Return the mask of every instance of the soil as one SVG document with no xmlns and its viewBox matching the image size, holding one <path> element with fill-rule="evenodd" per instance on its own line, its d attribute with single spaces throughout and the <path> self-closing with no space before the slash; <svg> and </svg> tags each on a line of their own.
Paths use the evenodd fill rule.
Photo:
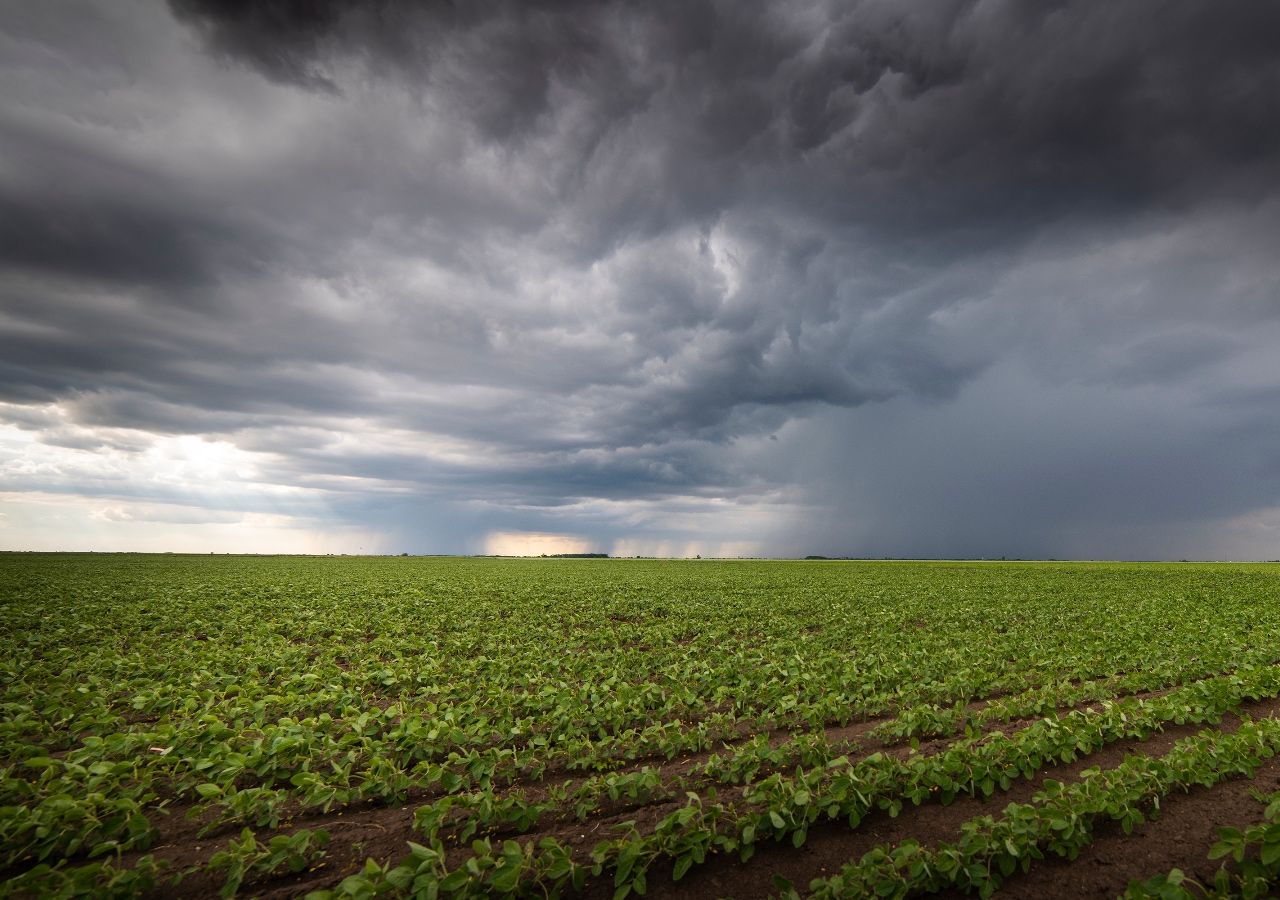
<svg viewBox="0 0 1280 900">
<path fill-rule="evenodd" d="M 1142 880 L 1177 867 L 1203 885 L 1211 885 L 1222 860 L 1209 860 L 1207 853 L 1218 838 L 1217 829 L 1226 826 L 1242 828 L 1262 820 L 1264 806 L 1251 796 L 1256 789 L 1269 793 L 1280 789 L 1280 756 L 1263 763 L 1252 780 L 1238 779 L 1220 783 L 1211 788 L 1199 787 L 1163 798 L 1156 816 L 1126 835 L 1116 822 L 1106 822 L 1095 829 L 1093 841 L 1074 862 L 1052 857 L 1036 863 L 1029 872 L 1016 875 L 1003 886 L 997 896 L 1020 900 L 1035 900 L 1039 898 L 1116 897 L 1133 879 Z"/>
<path fill-rule="evenodd" d="M 1204 726 L 1174 726 L 1143 741 L 1123 740 L 1074 763 L 1046 768 L 1030 780 L 1021 779 L 988 800 L 962 797 L 947 806 L 936 804 L 905 808 L 895 819 L 882 812 L 870 813 L 856 830 L 839 821 L 814 825 L 800 850 L 787 843 L 758 845 L 755 856 L 744 864 L 735 857 L 711 857 L 676 883 L 660 861 L 649 871 L 648 898 L 764 897 L 776 892 L 772 876 L 781 875 L 803 892 L 812 879 L 830 874 L 876 845 L 896 843 L 910 836 L 927 846 L 956 838 L 961 823 L 981 813 L 996 815 L 1010 802 L 1026 802 L 1048 778 L 1069 781 L 1087 766 L 1115 766 L 1130 752 L 1161 754 L 1179 739 L 1201 731 Z M 1233 782 L 1165 799 L 1163 816 L 1125 836 L 1116 826 L 1100 825 L 1095 842 L 1073 863 L 1044 859 L 1005 886 L 1010 896 L 1028 897 L 1091 896 L 1100 891 L 1115 896 L 1132 877 L 1146 877 L 1176 865 L 1200 878 L 1203 871 L 1210 880 L 1217 864 L 1204 858 L 1220 824 L 1245 824 L 1260 817 L 1261 807 L 1249 795 L 1249 782 Z M 291 833 L 301 828 L 325 828 L 332 839 L 323 862 L 310 871 L 243 886 L 242 894 L 279 898 L 300 896 L 312 890 L 333 887 L 345 876 L 359 870 L 368 858 L 391 863 L 406 855 L 406 841 L 420 839 L 413 825 L 413 811 L 432 796 L 426 790 L 396 804 L 365 803 L 330 812 L 300 814 L 282 823 L 277 833 Z M 573 847 L 580 860 L 619 823 L 633 821 L 642 833 L 685 803 L 681 799 L 645 804 L 616 803 L 586 823 L 546 819 L 537 831 L 518 836 L 522 843 L 550 835 Z M 207 821 L 188 821 L 185 808 L 176 809 L 157 822 L 161 837 L 148 852 L 167 862 L 173 872 L 204 865 L 240 828 L 230 825 L 203 837 L 196 836 Z M 866 736 L 883 718 L 828 729 L 830 740 L 851 742 L 853 758 L 879 751 L 905 755 L 906 745 L 869 740 Z M 222 874 L 200 871 L 162 892 L 160 896 L 214 897 L 221 886 Z M 667 778 L 692 774 L 711 755 L 710 751 L 652 764 Z M 1280 698 L 1244 704 L 1240 710 L 1253 716 L 1280 715 Z M 1260 771 L 1256 785 L 1270 791 L 1280 784 L 1280 762 L 1271 761 Z M 612 897 L 612 877 L 606 876 L 588 883 L 586 896 Z M 567 779 L 549 777 L 520 786 L 530 799 L 537 799 L 547 786 Z M 741 794 L 741 787 L 718 785 L 720 800 L 730 803 Z M 1013 732 L 1027 723 L 994 723 L 988 731 Z M 951 741 L 934 740 L 919 748 L 923 753 L 939 752 Z M 469 851 L 460 845 L 450 853 L 451 863 L 459 862 Z M 1219 727 L 1230 731 L 1240 719 L 1229 715 Z M 780 743 L 788 733 L 770 732 L 771 743 Z M 127 854 L 122 862 L 127 865 L 142 854 Z M 497 833 L 496 840 L 517 835 Z"/>
<path fill-rule="evenodd" d="M 773 875 L 783 876 L 803 893 L 813 879 L 832 874 L 877 845 L 897 843 L 909 837 L 928 847 L 957 838 L 960 824 L 982 814 L 997 816 L 1009 802 L 1027 802 L 1050 778 L 1066 782 L 1073 780 L 1087 767 L 1114 767 L 1133 751 L 1160 756 L 1177 741 L 1202 731 L 1205 725 L 1172 726 L 1144 741 L 1124 740 L 1074 762 L 1042 769 L 1035 778 L 1016 780 L 1008 791 L 998 792 L 988 799 L 961 796 L 948 806 L 933 804 L 905 808 L 895 819 L 880 811 L 867 816 L 857 829 L 850 830 L 843 822 L 832 822 L 810 829 L 805 845 L 797 850 L 786 842 L 760 845 L 752 859 L 744 864 L 733 858 L 717 857 L 690 871 L 680 882 L 670 882 L 668 872 L 653 869 L 647 897 L 691 900 L 714 897 L 731 897 L 739 900 L 774 895 Z M 1280 714 L 1280 699 L 1247 704 L 1240 708 L 1254 717 Z M 1122 879 L 1110 897 L 1122 891 L 1129 878 L 1164 871 L 1187 857 L 1185 846 L 1182 853 L 1163 869 L 1147 867 Z M 1032 897 L 1051 896 L 1043 891 L 1057 882 L 1048 877 L 1038 889 L 1021 896 Z M 1227 732 L 1239 726 L 1239 717 L 1230 715 L 1218 727 Z M 1077 864 L 1062 862 L 1058 877 Z M 1240 785 L 1244 796 L 1248 800 L 1248 783 Z M 1037 863 L 1027 877 L 1034 877 L 1041 863 Z M 1055 896 L 1072 897 L 1080 895 L 1068 892 Z"/>
</svg>

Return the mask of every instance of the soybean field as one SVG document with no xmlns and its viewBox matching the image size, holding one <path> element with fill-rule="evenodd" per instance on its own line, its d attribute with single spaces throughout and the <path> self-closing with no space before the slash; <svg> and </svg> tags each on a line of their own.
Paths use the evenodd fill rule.
<svg viewBox="0 0 1280 900">
<path fill-rule="evenodd" d="M 1252 564 L 774 561 L 0 554 L 0 896 L 302 897 L 879 897 L 1273 896 L 1280 873 L 1280 565 Z"/>
</svg>

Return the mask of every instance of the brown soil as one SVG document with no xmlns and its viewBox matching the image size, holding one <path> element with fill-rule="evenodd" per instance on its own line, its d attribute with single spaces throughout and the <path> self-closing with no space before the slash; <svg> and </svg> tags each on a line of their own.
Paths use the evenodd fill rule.
<svg viewBox="0 0 1280 900">
<path fill-rule="evenodd" d="M 1134 751 L 1157 756 L 1167 751 L 1176 741 L 1202 731 L 1206 725 L 1171 726 L 1144 741 L 1124 740 L 1069 764 L 1045 768 L 1034 779 L 1014 781 L 1009 791 L 998 792 L 988 799 L 961 796 L 948 806 L 933 804 L 905 808 L 895 819 L 879 811 L 866 817 L 857 829 L 850 830 L 844 822 L 829 822 L 811 829 L 804 846 L 797 850 L 787 842 L 761 845 L 753 858 L 744 864 L 733 858 L 715 858 L 689 872 L 680 882 L 669 882 L 669 871 L 652 870 L 647 897 L 689 900 L 713 897 L 731 897 L 742 900 L 774 894 L 773 875 L 783 876 L 803 893 L 812 879 L 830 875 L 877 845 L 897 843 L 909 837 L 928 847 L 957 838 L 960 824 L 982 814 L 997 816 L 1009 802 L 1028 802 L 1048 778 L 1070 782 L 1086 767 L 1113 767 Z M 1241 710 L 1255 717 L 1280 713 L 1280 699 L 1243 704 Z M 1240 719 L 1231 714 L 1218 726 L 1227 732 L 1239 726 Z"/>
<path fill-rule="evenodd" d="M 325 860 L 312 871 L 260 885 L 265 896 L 288 897 L 329 886 L 360 869 L 369 857 L 388 863 L 404 856 L 407 842 L 421 838 L 413 826 L 413 809 L 437 796 L 433 791 L 417 791 L 403 803 L 388 805 L 369 800 L 334 812 L 300 811 L 283 821 L 276 833 L 292 833 L 303 828 L 324 828 L 331 837 Z M 187 817 L 193 805 L 174 806 L 156 820 L 158 839 L 146 852 L 167 863 L 172 873 L 206 865 L 210 857 L 238 835 L 241 825 L 222 825 L 200 838 L 199 833 L 210 821 L 210 816 Z M 587 822 L 548 822 L 540 831 L 517 836 L 522 842 L 552 835 L 585 856 L 596 843 L 612 835 L 611 826 L 630 821 L 643 833 L 683 803 L 683 793 L 676 792 L 680 799 L 642 804 L 609 804 Z M 867 755 L 876 751 L 906 753 L 904 742 L 858 741 L 886 718 L 877 718 L 827 729 L 830 742 L 848 742 L 853 755 Z M 655 766 L 665 782 L 685 777 L 698 780 L 693 771 L 706 763 L 716 750 L 689 754 Z M 215 896 L 221 885 L 221 873 L 193 872 L 178 885 L 183 897 Z M 540 799 L 548 784 L 581 781 L 586 776 L 576 772 L 570 780 L 549 775 L 536 784 L 518 782 L 529 801 Z M 921 752 L 937 752 L 952 741 L 939 739 L 922 746 Z M 740 795 L 742 787 L 717 785 L 722 799 Z M 770 744 L 776 746 L 793 735 L 779 729 L 770 733 Z M 1012 730 L 1018 726 L 1011 723 L 997 723 L 989 730 Z M 123 863 L 130 866 L 143 852 L 126 854 Z M 633 770 L 651 762 L 636 762 L 619 771 Z M 459 846 L 455 854 L 461 859 L 467 851 Z M 499 831 L 492 837 L 517 837 Z M 725 743 L 731 747 L 748 738 Z"/>
<path fill-rule="evenodd" d="M 813 826 L 804 847 L 797 850 L 788 843 L 760 845 L 753 859 L 744 864 L 735 858 L 713 857 L 677 882 L 670 881 L 670 869 L 658 864 L 650 872 L 648 897 L 753 897 L 773 893 L 772 876 L 777 872 L 803 890 L 812 878 L 830 874 L 875 845 L 895 842 L 909 836 L 927 844 L 953 839 L 960 823 L 982 813 L 998 814 L 1007 802 L 1028 800 L 1047 776 L 1067 780 L 1087 766 L 1116 764 L 1131 750 L 1160 754 L 1177 739 L 1201 730 L 1200 726 L 1172 727 L 1144 742 L 1124 741 L 1076 763 L 1047 769 L 1031 781 L 1020 780 L 988 801 L 964 797 L 947 806 L 908 807 L 896 819 L 874 812 L 854 831 L 840 821 Z M 368 857 L 389 863 L 404 857 L 406 841 L 420 838 L 413 826 L 413 810 L 431 797 L 425 790 L 400 803 L 368 802 L 328 813 L 300 813 L 282 824 L 277 833 L 291 833 L 301 828 L 325 828 L 331 839 L 326 859 L 312 871 L 244 886 L 241 893 L 283 898 L 334 885 L 343 877 L 360 869 Z M 642 833 L 683 803 L 681 799 L 640 805 L 621 803 L 600 811 L 590 822 L 544 820 L 538 831 L 519 836 L 522 842 L 553 834 L 585 857 L 593 845 L 612 834 L 610 826 L 633 820 Z M 162 836 L 148 852 L 169 863 L 171 873 L 203 865 L 240 830 L 231 825 L 201 839 L 195 835 L 206 821 L 187 821 L 184 809 L 156 821 Z M 849 742 L 854 758 L 877 751 L 907 753 L 905 745 L 868 740 L 865 734 L 884 720 L 879 718 L 827 730 L 828 740 Z M 212 898 L 221 886 L 222 873 L 196 872 L 162 894 Z M 655 764 L 666 781 L 684 777 L 695 783 L 702 779 L 694 772 L 712 753 L 702 752 Z M 1280 713 L 1280 699 L 1246 704 L 1241 709 L 1256 716 Z M 529 799 L 538 799 L 548 785 L 566 780 L 550 774 L 538 782 L 522 786 Z M 612 896 L 612 878 L 606 877 L 589 886 L 588 895 Z M 742 793 L 739 787 L 717 785 L 721 800 L 730 803 Z M 929 754 L 945 748 L 953 739 L 930 741 L 919 749 Z M 1023 727 L 1025 723 L 993 723 L 985 730 L 1009 732 Z M 781 730 L 769 732 L 774 746 L 792 735 Z M 469 852 L 460 846 L 450 856 L 455 863 Z M 1222 727 L 1232 727 L 1237 720 L 1230 715 Z M 126 866 L 141 854 L 125 854 Z M 638 769 L 645 762 L 635 761 L 626 768 Z M 1138 875 L 1159 870 L 1147 866 Z M 1176 861 L 1189 864 L 1186 853 Z M 987 701 L 971 704 L 976 711 Z M 1037 877 L 1036 868 L 1025 879 Z"/>
<path fill-rule="evenodd" d="M 1263 763 L 1252 780 L 1232 780 L 1207 788 L 1199 787 L 1163 798 L 1156 818 L 1143 823 L 1126 836 L 1118 823 L 1108 822 L 1097 826 L 1093 841 L 1074 862 L 1053 857 L 1036 863 L 1029 873 L 1016 875 L 1000 889 L 997 896 L 1029 900 L 1049 898 L 1116 897 L 1132 879 L 1142 880 L 1177 867 L 1202 884 L 1211 885 L 1221 861 L 1208 859 L 1208 849 L 1218 840 L 1217 829 L 1224 826 L 1245 827 L 1262 819 L 1263 807 L 1252 795 L 1255 789 L 1270 793 L 1280 788 L 1280 756 Z"/>
</svg>

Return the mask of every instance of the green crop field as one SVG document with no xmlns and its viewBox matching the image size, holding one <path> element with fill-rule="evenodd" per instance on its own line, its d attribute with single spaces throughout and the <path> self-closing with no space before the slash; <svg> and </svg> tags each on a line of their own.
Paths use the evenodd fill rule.
<svg viewBox="0 0 1280 900">
<path fill-rule="evenodd" d="M 1025 896 L 1270 896 L 1280 865 L 1280 565 L 813 562 L 240 557 L 0 554 L 3 695 L 0 893 L 7 896 L 594 896 L 901 896 L 931 893 Z"/>
</svg>

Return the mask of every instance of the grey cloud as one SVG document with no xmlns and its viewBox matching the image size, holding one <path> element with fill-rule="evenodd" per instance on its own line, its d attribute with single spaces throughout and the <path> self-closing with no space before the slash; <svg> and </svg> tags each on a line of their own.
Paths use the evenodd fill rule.
<svg viewBox="0 0 1280 900">
<path fill-rule="evenodd" d="M 5 168 L 0 171 L 0 263 L 9 271 L 33 271 L 91 280 L 98 283 L 150 286 L 197 297 L 197 290 L 216 282 L 224 271 L 255 269 L 278 241 L 247 218 L 218 210 L 175 178 L 148 168 L 142 161 L 121 156 L 115 146 L 94 147 L 94 128 L 69 129 L 57 121 L 34 123 L 28 111 L 3 116 Z"/>
<path fill-rule="evenodd" d="M 1109 375 L 1109 380 L 1119 384 L 1164 383 L 1196 374 L 1206 367 L 1230 359 L 1241 343 L 1238 339 L 1228 336 L 1182 331 L 1143 338 L 1125 349 L 1122 362 Z"/>
<path fill-rule="evenodd" d="M 857 555 L 1148 558 L 1232 556 L 1224 522 L 1274 504 L 1280 491 L 1280 431 L 1250 428 L 1247 440 L 1238 431 L 1242 420 L 1167 389 L 1120 393 L 1099 385 L 1046 388 L 1014 364 L 989 371 L 943 410 L 904 399 L 806 424 L 778 449 L 811 475 L 817 512 L 808 526 L 777 537 L 798 552 Z M 1275 558 L 1262 529 L 1235 549 L 1243 556 Z"/>
<path fill-rule="evenodd" d="M 196 524 L 237 524 L 243 522 L 244 516 L 237 512 L 221 512 L 214 510 L 199 508 L 188 508 L 158 505 L 142 506 L 134 506 L 125 507 L 117 506 L 103 508 L 97 513 L 97 517 L 107 521 L 128 522 L 154 522 L 189 525 Z"/>
<path fill-rule="evenodd" d="M 172 2 L 128 7 L 87 3 L 63 13 L 1 11 L 0 200 L 0 398 L 27 407 L 4 418 L 66 448 L 108 440 L 94 430 L 213 435 L 261 456 L 268 480 L 330 492 L 349 517 L 448 536 L 424 520 L 469 509 L 466 528 L 545 527 L 583 506 L 797 498 L 837 520 L 862 507 L 889 523 L 874 550 L 907 547 L 985 549 L 1003 542 L 1049 554 L 1070 528 L 1150 508 L 1168 521 L 1194 519 L 1195 509 L 1162 505 L 1166 482 L 1092 471 L 1097 491 L 1039 489 L 1039 517 L 1009 501 L 968 529 L 956 501 L 937 517 L 911 484 L 988 483 L 982 460 L 1021 446 L 1041 461 L 1016 467 L 1020 492 L 1072 469 L 1074 457 L 1032 440 L 1039 420 L 983 405 L 1015 370 L 1050 404 L 1065 384 L 1098 391 L 1103 410 L 1063 413 L 1082 428 L 1127 421 L 1133 396 L 1174 420 L 1184 403 L 1201 409 L 1177 427 L 1149 427 L 1212 494 L 1195 508 L 1207 519 L 1280 504 L 1280 492 L 1253 469 L 1216 481 L 1213 448 L 1240 430 L 1271 446 L 1266 429 L 1280 275 L 1271 248 L 1280 225 L 1280 11 L 1258 4 L 791 3 L 753 9 L 714 3 Z M 1005 438 L 920 480 L 913 454 L 935 426 L 966 447 L 960 407 Z M 864 427 L 889 429 L 870 450 L 794 463 L 783 454 L 797 428 L 842 446 Z M 1159 448 L 1118 423 L 1105 451 L 1129 474 Z M 622 539 L 626 522 L 593 512 L 591 528 Z M 883 410 L 912 410 L 913 429 L 885 425 Z M 900 506 L 882 483 L 915 497 Z M 89 53 L 86 28 L 107 37 Z"/>
<path fill-rule="evenodd" d="M 176 15 L 193 21 L 205 31 L 207 39 L 214 49 L 246 58 L 271 77 L 311 87 L 333 89 L 333 83 L 317 66 L 314 59 L 335 29 L 344 24 L 348 18 L 344 13 L 351 5 L 335 0 L 308 2 L 220 3 L 215 16 L 206 4 L 182 1 L 171 4 Z M 389 30 L 380 33 L 388 40 L 393 33 Z"/>
</svg>

